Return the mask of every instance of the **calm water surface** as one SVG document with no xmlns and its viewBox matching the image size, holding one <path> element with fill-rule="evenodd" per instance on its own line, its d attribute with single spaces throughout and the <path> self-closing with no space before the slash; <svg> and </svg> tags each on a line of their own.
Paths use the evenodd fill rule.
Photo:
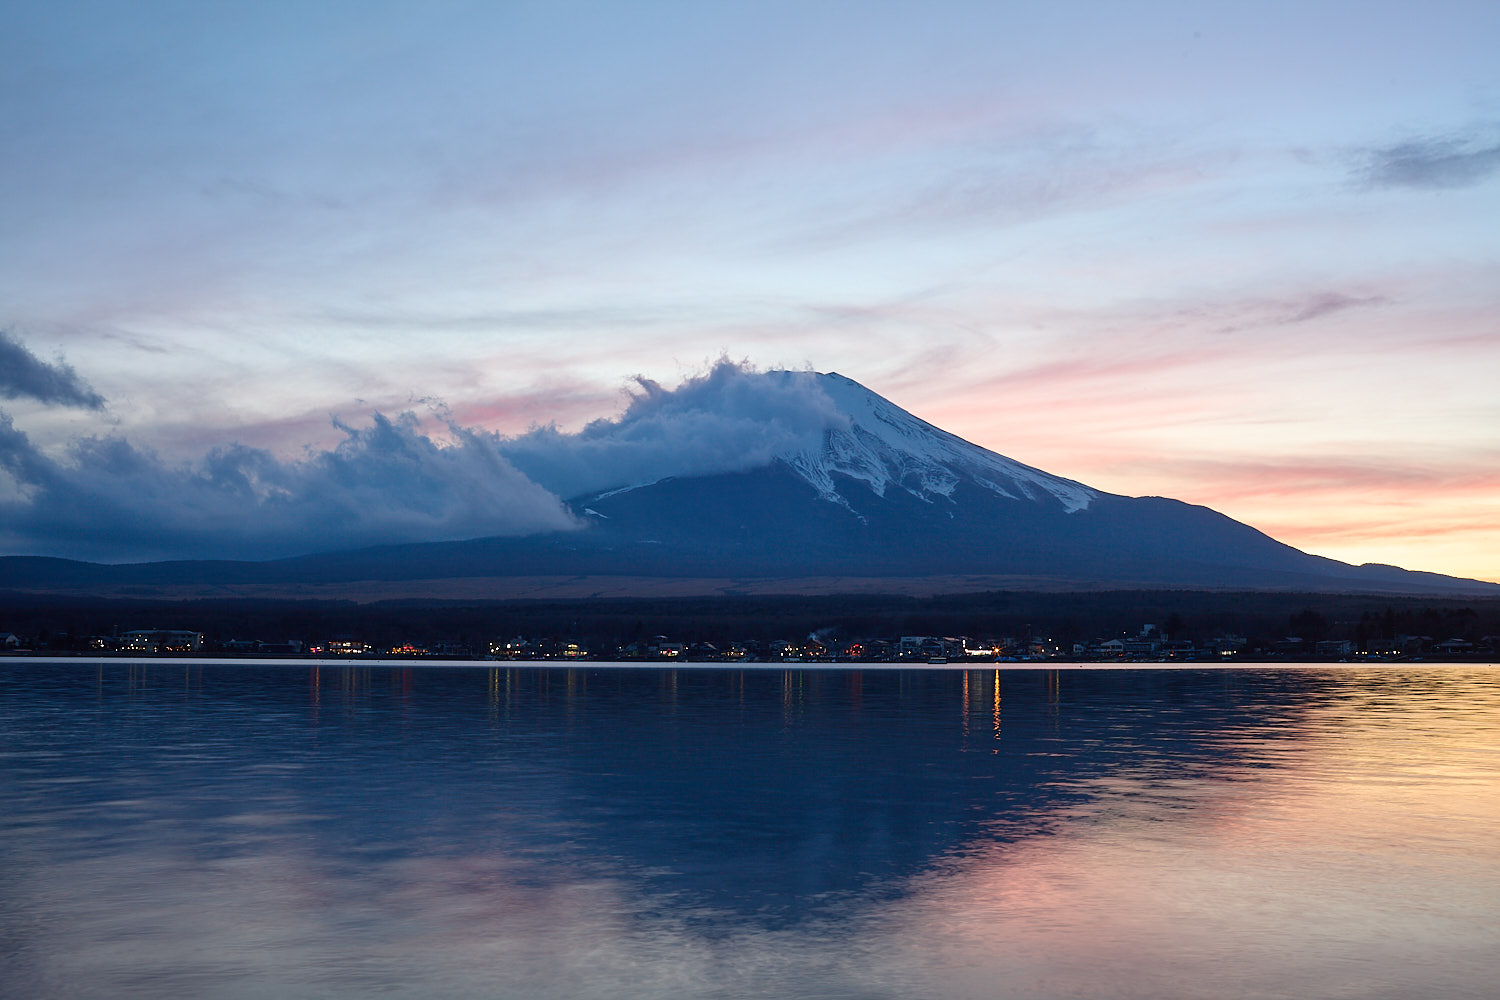
<svg viewBox="0 0 1500 1000">
<path fill-rule="evenodd" d="M 1494 998 L 1500 979 L 1500 668 L 1477 666 L 1205 670 L 870 671 L 256 665 L 0 660 L 0 996 L 34 998 L 559 997 Z"/>
</svg>

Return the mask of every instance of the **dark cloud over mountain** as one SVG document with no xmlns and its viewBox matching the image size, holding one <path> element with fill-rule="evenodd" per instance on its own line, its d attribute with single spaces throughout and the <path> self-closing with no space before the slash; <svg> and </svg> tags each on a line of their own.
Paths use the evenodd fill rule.
<svg viewBox="0 0 1500 1000">
<path fill-rule="evenodd" d="M 0 397 L 11 399 L 31 399 L 44 403 L 79 407 L 96 410 L 104 408 L 105 399 L 77 374 L 72 367 L 60 361 L 50 364 L 36 357 L 22 342 L 7 331 L 0 330 Z"/>
<path fill-rule="evenodd" d="M 108 561 L 188 557 L 266 558 L 297 553 L 389 543 L 568 530 L 577 524 L 557 498 L 525 477 L 500 455 L 491 436 L 454 427 L 452 444 L 441 446 L 420 432 L 412 415 L 391 419 L 379 415 L 365 429 L 338 425 L 347 437 L 336 448 L 287 463 L 262 450 L 234 444 L 214 450 L 196 464 L 173 466 L 121 438 L 86 438 L 72 443 L 65 461 L 55 461 L 42 453 L 0 413 L 0 467 L 20 488 L 0 505 L 0 551 L 44 553 Z"/>
<path fill-rule="evenodd" d="M 759 373 L 749 366 L 721 360 L 706 374 L 689 379 L 671 391 L 648 379 L 640 378 L 627 409 L 618 419 L 594 421 L 574 435 L 547 426 L 503 442 L 500 450 L 520 470 L 551 491 L 568 498 L 604 490 L 653 482 L 671 476 L 705 475 L 751 469 L 765 464 L 794 444 L 817 446 L 827 429 L 844 426 L 849 421 L 813 379 L 791 372 Z"/>
<path fill-rule="evenodd" d="M 74 441 L 62 456 L 48 455 L 0 413 L 0 488 L 10 482 L 9 498 L 0 490 L 0 552 L 48 554 L 103 561 L 175 558 L 262 558 L 379 544 L 538 534 L 578 527 L 563 499 L 666 479 L 754 469 L 791 449 L 818 447 L 826 431 L 849 421 L 808 372 L 768 372 L 724 360 L 672 390 L 640 377 L 620 417 L 596 420 L 575 434 L 548 425 L 512 439 L 447 421 L 447 440 L 440 442 L 423 433 L 414 415 L 376 416 L 370 426 L 358 428 L 334 422 L 346 438 L 336 447 L 287 462 L 264 450 L 235 443 L 215 448 L 194 463 L 172 464 L 122 437 L 87 437 Z"/>
</svg>

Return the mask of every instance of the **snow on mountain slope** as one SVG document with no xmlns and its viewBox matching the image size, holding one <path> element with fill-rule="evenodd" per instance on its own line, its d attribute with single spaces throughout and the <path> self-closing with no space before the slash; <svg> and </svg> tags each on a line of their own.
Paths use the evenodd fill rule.
<svg viewBox="0 0 1500 1000">
<path fill-rule="evenodd" d="M 770 377 L 815 379 L 818 387 L 847 419 L 847 426 L 827 428 L 820 448 L 800 447 L 777 455 L 828 500 L 848 506 L 848 499 L 839 492 L 837 475 L 865 482 L 876 495 L 884 497 L 889 489 L 900 489 L 929 501 L 939 497 L 950 498 L 960 482 L 966 481 L 1007 498 L 1036 502 L 1057 501 L 1069 513 L 1084 509 L 1100 494 L 1078 483 L 1042 472 L 973 444 L 917 418 L 854 381 L 836 373 L 775 372 Z"/>
<path fill-rule="evenodd" d="M 565 433 L 550 424 L 499 442 L 500 454 L 532 481 L 579 507 L 663 482 L 778 467 L 791 470 L 826 500 L 850 511 L 871 499 L 861 484 L 879 498 L 916 498 L 928 503 L 956 500 L 960 485 L 995 497 L 1071 513 L 1086 509 L 1103 493 L 998 455 L 925 422 L 850 379 L 837 374 L 780 370 L 764 372 L 722 360 L 709 371 L 670 390 L 643 378 L 620 417 L 593 421 L 576 433 Z"/>
</svg>

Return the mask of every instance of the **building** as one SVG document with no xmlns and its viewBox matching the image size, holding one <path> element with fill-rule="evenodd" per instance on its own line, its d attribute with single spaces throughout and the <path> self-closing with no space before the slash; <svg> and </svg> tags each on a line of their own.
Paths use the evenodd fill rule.
<svg viewBox="0 0 1500 1000">
<path fill-rule="evenodd" d="M 126 651 L 145 653 L 176 652 L 196 652 L 202 650 L 204 637 L 203 633 L 177 630 L 144 629 L 128 631 L 122 634 L 119 648 Z"/>
</svg>

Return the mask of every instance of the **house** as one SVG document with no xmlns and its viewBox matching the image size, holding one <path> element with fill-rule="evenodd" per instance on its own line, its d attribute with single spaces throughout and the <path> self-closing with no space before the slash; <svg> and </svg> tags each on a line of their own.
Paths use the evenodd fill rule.
<svg viewBox="0 0 1500 1000">
<path fill-rule="evenodd" d="M 148 653 L 167 652 L 194 652 L 202 650 L 204 633 L 180 630 L 141 629 L 125 632 L 121 637 L 120 648 L 127 651 Z"/>
<path fill-rule="evenodd" d="M 648 651 L 650 656 L 663 659 L 683 659 L 685 652 L 685 645 L 681 642 L 671 640 L 664 636 L 656 636 Z"/>
<path fill-rule="evenodd" d="M 898 646 L 898 656 L 904 659 L 926 659 L 961 658 L 964 654 L 962 642 L 959 638 L 926 636 L 901 636 Z"/>
<path fill-rule="evenodd" d="M 1244 652 L 1249 644 L 1248 637 L 1242 635 L 1224 634 L 1206 642 L 1206 648 L 1217 652 L 1223 656 Z"/>
</svg>

